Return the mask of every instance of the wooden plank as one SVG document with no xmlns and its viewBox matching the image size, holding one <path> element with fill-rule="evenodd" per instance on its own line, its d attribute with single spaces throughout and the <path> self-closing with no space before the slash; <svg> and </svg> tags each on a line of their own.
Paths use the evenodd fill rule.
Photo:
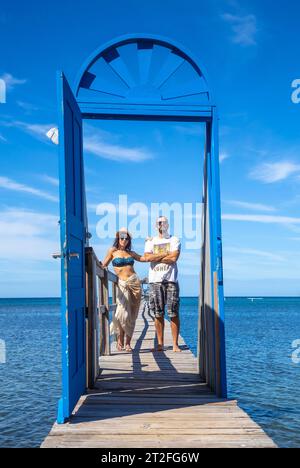
<svg viewBox="0 0 300 468">
<path fill-rule="evenodd" d="M 79 435 L 66 435 L 60 436 L 50 436 L 45 442 L 42 447 L 71 448 L 157 448 L 250 448 L 274 448 L 274 443 L 263 434 L 259 435 L 252 435 L 248 434 L 238 435 L 227 434 L 219 435 L 190 435 L 186 438 L 181 436 L 181 434 L 175 435 L 167 435 L 163 434 L 155 435 L 139 435 L 139 437 L 128 435 L 123 435 L 117 434 L 113 439 L 111 434 L 98 436 L 96 435 L 89 435 L 85 436 Z"/>
<path fill-rule="evenodd" d="M 132 343 L 135 347 L 134 353 L 118 352 L 113 345 L 110 356 L 101 356 L 102 371 L 93 389 L 86 395 L 82 396 L 75 409 L 69 423 L 62 425 L 55 424 L 41 447 L 48 447 L 141 448 L 195 448 L 216 447 L 221 448 L 262 447 L 276 447 L 272 441 L 254 421 L 242 410 L 238 406 L 235 400 L 221 399 L 214 394 L 203 380 L 199 377 L 197 359 L 186 346 L 181 337 L 180 342 L 184 352 L 178 354 L 172 352 L 172 339 L 169 322 L 166 326 L 165 335 L 166 350 L 162 353 L 151 353 L 155 337 L 155 329 L 153 321 L 146 309 L 142 306 Z"/>
</svg>

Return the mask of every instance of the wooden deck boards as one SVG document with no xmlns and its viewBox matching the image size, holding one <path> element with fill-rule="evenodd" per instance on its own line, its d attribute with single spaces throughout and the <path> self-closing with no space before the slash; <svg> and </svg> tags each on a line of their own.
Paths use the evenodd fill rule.
<svg viewBox="0 0 300 468">
<path fill-rule="evenodd" d="M 99 448 L 200 448 L 212 447 L 227 448 L 274 448 L 275 444 L 253 420 L 242 410 L 238 406 L 236 401 L 218 399 L 198 377 L 196 359 L 181 338 L 180 343 L 183 350 L 179 355 L 172 352 L 170 326 L 166 323 L 165 336 L 166 351 L 162 353 L 153 353 L 155 334 L 154 322 L 144 308 L 139 315 L 133 342 L 135 349 L 133 354 L 121 353 L 114 350 L 111 356 L 101 358 L 101 374 L 94 389 L 81 398 L 70 421 L 64 425 L 55 424 L 42 445 L 43 448 L 90 447 Z"/>
</svg>

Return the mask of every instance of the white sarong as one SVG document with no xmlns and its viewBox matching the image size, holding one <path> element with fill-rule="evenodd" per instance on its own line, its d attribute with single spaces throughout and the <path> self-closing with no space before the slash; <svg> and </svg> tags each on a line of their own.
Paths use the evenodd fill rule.
<svg viewBox="0 0 300 468">
<path fill-rule="evenodd" d="M 127 336 L 132 337 L 134 332 L 136 322 L 140 306 L 141 298 L 141 288 L 140 281 L 137 275 L 135 273 L 125 281 L 120 279 L 118 280 L 117 297 L 116 301 L 117 305 L 116 311 L 114 315 L 113 320 L 110 326 L 110 333 L 113 334 L 120 335 L 120 331 L 123 330 Z"/>
</svg>

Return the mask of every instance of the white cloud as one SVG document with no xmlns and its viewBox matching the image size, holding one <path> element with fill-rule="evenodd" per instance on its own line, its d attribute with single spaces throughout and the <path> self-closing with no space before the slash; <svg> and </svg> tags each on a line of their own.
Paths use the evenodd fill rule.
<svg viewBox="0 0 300 468">
<path fill-rule="evenodd" d="M 119 138 L 115 135 L 112 135 L 108 132 L 96 128 L 90 125 L 85 125 L 84 149 L 88 152 L 102 158 L 120 162 L 126 161 L 131 162 L 141 162 L 153 158 L 153 154 L 147 149 L 140 147 L 131 148 L 117 143 L 112 143 L 110 142 Z"/>
<path fill-rule="evenodd" d="M 247 248 L 229 247 L 225 247 L 224 249 L 225 255 L 235 253 L 239 255 L 244 255 L 249 256 L 252 258 L 262 258 L 276 262 L 283 262 L 286 260 L 284 255 L 280 255 L 269 252 L 256 249 Z"/>
<path fill-rule="evenodd" d="M 30 134 L 41 137 L 46 140 L 45 136 L 47 131 L 48 131 L 51 124 L 29 124 L 22 122 L 18 122 L 17 125 L 19 125 L 19 128 L 23 128 L 23 130 Z"/>
<path fill-rule="evenodd" d="M 7 142 L 7 140 L 1 133 L 0 136 L 0 141 Z"/>
<path fill-rule="evenodd" d="M 0 210 L 0 258 L 3 260 L 13 260 L 18 263 L 24 260 L 39 261 L 44 261 L 51 260 L 51 254 L 59 248 L 59 235 L 58 216 L 50 214 L 25 210 L 21 210 L 17 208 L 8 208 Z"/>
<path fill-rule="evenodd" d="M 57 178 L 46 175 L 41 175 L 41 179 L 50 184 L 56 187 L 60 186 L 59 185 L 59 179 Z"/>
<path fill-rule="evenodd" d="M 233 200 L 229 200 L 225 202 L 231 205 L 235 206 L 249 210 L 254 211 L 271 212 L 275 212 L 276 208 L 272 206 L 256 203 L 245 202 L 241 201 Z"/>
<path fill-rule="evenodd" d="M 257 20 L 255 15 L 251 14 L 244 16 L 235 15 L 227 13 L 222 15 L 222 19 L 227 23 L 231 25 L 233 33 L 232 39 L 234 43 L 245 46 L 251 46 L 256 45 L 257 25 Z"/>
<path fill-rule="evenodd" d="M 282 162 L 270 163 L 264 163 L 256 167 L 250 174 L 250 178 L 266 183 L 273 183 L 278 182 L 284 180 L 293 175 L 300 172 L 300 165 L 289 161 L 280 161 Z"/>
<path fill-rule="evenodd" d="M 300 218 L 288 217 L 284 216 L 264 215 L 260 215 L 254 214 L 256 215 L 233 214 L 223 214 L 221 219 L 228 221 L 232 221 L 251 222 L 269 224 L 282 224 L 287 225 L 300 224 Z"/>
<path fill-rule="evenodd" d="M 13 76 L 12 74 L 8 73 L 4 73 L 0 78 L 0 79 L 4 80 L 5 83 L 8 90 L 13 89 L 15 86 L 20 85 L 27 83 L 27 80 L 25 79 L 19 79 Z"/>
<path fill-rule="evenodd" d="M 201 249 L 192 252 L 184 251 L 180 256 L 178 264 L 180 276 L 195 276 L 200 275 L 201 255 Z"/>
<path fill-rule="evenodd" d="M 0 176 L 0 188 L 17 192 L 27 193 L 40 198 L 55 202 L 58 202 L 58 198 L 48 193 L 30 186 L 19 183 L 9 178 Z"/>
<path fill-rule="evenodd" d="M 1 125 L 5 126 L 6 127 L 10 127 L 17 128 L 28 134 L 45 142 L 49 141 L 47 137 L 46 138 L 46 134 L 49 130 L 49 128 L 53 127 L 53 124 L 43 124 L 29 123 L 21 121 L 1 121 Z"/>
<path fill-rule="evenodd" d="M 97 135 L 97 134 L 86 137 L 84 141 L 84 149 L 88 152 L 97 156 L 107 159 L 120 162 L 124 161 L 135 162 L 142 162 L 152 158 L 152 156 L 149 151 L 148 151 L 143 148 L 132 148 L 106 143 Z"/>
<path fill-rule="evenodd" d="M 129 147 L 115 143 L 110 143 L 112 141 L 117 139 L 116 135 L 113 135 L 108 132 L 97 129 L 90 125 L 85 125 L 84 149 L 88 152 L 97 156 L 115 161 L 121 162 L 125 161 L 130 162 L 142 162 L 149 159 L 153 159 L 154 155 L 150 151 L 142 147 Z M 2 121 L 1 124 L 6 127 L 12 127 L 17 128 L 34 137 L 45 142 L 49 142 L 47 135 L 50 128 L 55 127 L 54 123 L 45 124 L 29 123 L 21 121 Z"/>
<path fill-rule="evenodd" d="M 220 154 L 220 158 L 219 156 L 220 163 L 221 163 L 228 159 L 229 157 L 229 155 L 227 153 L 223 152 L 221 153 Z"/>
<path fill-rule="evenodd" d="M 272 253 L 264 252 L 259 253 L 255 251 L 251 254 L 251 248 L 248 254 L 246 252 L 242 253 L 237 249 L 236 254 L 225 249 L 224 252 L 224 270 L 225 284 L 228 284 L 228 281 L 233 280 L 236 282 L 245 281 L 255 281 L 255 283 L 262 280 L 266 281 L 264 288 L 265 290 L 268 286 L 268 282 L 276 279 L 281 281 L 288 280 L 300 280 L 300 271 L 298 267 L 300 259 L 299 253 L 291 252 L 279 252 L 279 258 L 277 259 Z M 278 289 L 273 291 L 273 295 L 277 295 Z"/>
<path fill-rule="evenodd" d="M 185 135 L 190 136 L 202 137 L 204 133 L 204 127 L 200 125 L 190 124 L 186 125 L 176 125 L 174 128 L 176 131 Z"/>
<path fill-rule="evenodd" d="M 25 112 L 30 113 L 34 111 L 38 111 L 39 109 L 38 107 L 30 103 L 18 100 L 17 103 L 18 106 L 22 108 Z"/>
</svg>

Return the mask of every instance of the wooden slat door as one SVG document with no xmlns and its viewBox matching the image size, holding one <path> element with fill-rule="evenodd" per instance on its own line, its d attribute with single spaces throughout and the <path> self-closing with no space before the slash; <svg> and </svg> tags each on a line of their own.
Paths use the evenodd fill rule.
<svg viewBox="0 0 300 468">
<path fill-rule="evenodd" d="M 86 232 L 83 157 L 82 126 L 82 118 L 79 108 L 64 74 L 60 72 L 58 76 L 59 135 L 60 157 L 59 167 L 60 175 L 60 218 L 61 240 L 61 293 L 62 297 L 61 314 L 62 342 L 62 397 L 59 403 L 58 418 L 58 423 L 64 423 L 70 416 L 80 396 L 84 393 L 86 388 L 85 317 L 85 253 Z"/>
</svg>

